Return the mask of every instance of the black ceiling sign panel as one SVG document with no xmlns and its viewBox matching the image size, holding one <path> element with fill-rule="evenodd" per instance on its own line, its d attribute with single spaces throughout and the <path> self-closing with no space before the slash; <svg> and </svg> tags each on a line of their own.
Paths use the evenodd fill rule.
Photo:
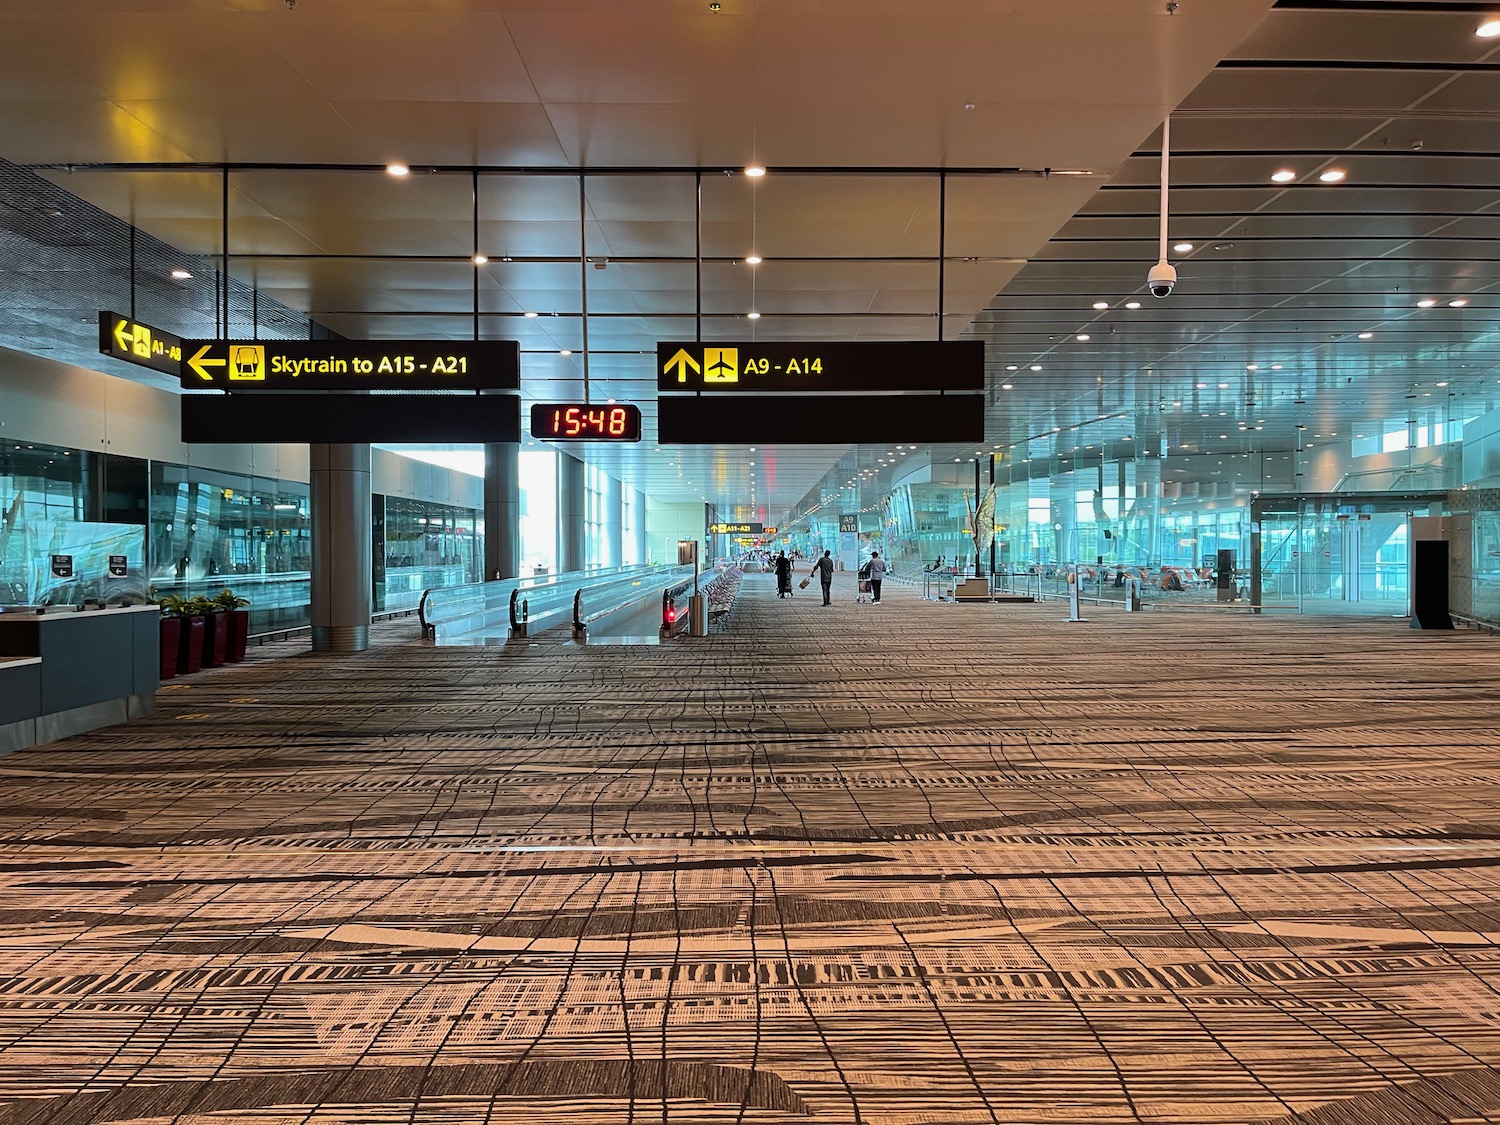
<svg viewBox="0 0 1500 1125">
<path fill-rule="evenodd" d="M 984 394 L 965 393 L 948 395 L 820 396 L 663 396 L 658 403 L 659 444 L 773 444 L 806 445 L 906 442 L 976 442 L 984 440 Z"/>
<path fill-rule="evenodd" d="M 518 390 L 520 385 L 519 343 L 512 341 L 427 341 L 405 340 L 358 341 L 266 340 L 182 340 L 182 361 L 178 374 L 182 387 L 189 389 L 215 388 L 256 393 L 296 390 L 396 390 L 426 392 L 442 390 Z"/>
<path fill-rule="evenodd" d="M 289 442 L 294 443 L 445 442 L 518 442 L 521 437 L 519 398 L 513 395 L 409 394 L 362 395 L 265 394 L 251 395 L 182 395 L 182 441 L 197 443 Z"/>
<path fill-rule="evenodd" d="M 100 352 L 112 358 L 150 368 L 171 375 L 177 375 L 181 366 L 182 340 L 174 334 L 114 312 L 103 311 L 99 312 Z"/>
<path fill-rule="evenodd" d="M 658 342 L 657 349 L 658 390 L 737 393 L 774 392 L 822 393 L 903 390 L 983 390 L 985 343 L 975 339 L 950 342 L 914 341 L 868 342 Z"/>
</svg>

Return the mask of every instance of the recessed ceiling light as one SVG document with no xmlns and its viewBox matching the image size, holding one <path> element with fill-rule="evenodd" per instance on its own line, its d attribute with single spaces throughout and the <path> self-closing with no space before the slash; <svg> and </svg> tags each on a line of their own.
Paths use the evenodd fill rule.
<svg viewBox="0 0 1500 1125">
<path fill-rule="evenodd" d="M 1013 389 L 1013 384 L 1007 383 L 1001 385 L 1003 390 L 1009 390 Z"/>
<path fill-rule="evenodd" d="M 561 349 L 559 352 L 560 355 L 565 357 L 570 356 L 573 354 L 571 349 Z"/>
<path fill-rule="evenodd" d="M 1449 385 L 1448 381 L 1443 381 L 1435 384 L 1438 387 L 1445 387 Z"/>
<path fill-rule="evenodd" d="M 1034 372 L 1040 372 L 1042 369 L 1041 365 L 1032 365 L 1030 369 Z"/>
<path fill-rule="evenodd" d="M 758 165 L 752 165 L 744 168 L 744 175 L 753 178 L 759 178 L 765 176 L 766 172 L 766 168 Z"/>
<path fill-rule="evenodd" d="M 1466 306 L 1468 302 L 1466 298 L 1456 298 L 1449 301 L 1447 306 L 1457 308 Z"/>
<path fill-rule="evenodd" d="M 1173 246 L 1173 251 L 1180 253 L 1187 253 L 1192 251 L 1194 244 L 1190 242 L 1179 242 Z"/>
<path fill-rule="evenodd" d="M 1222 382 L 1218 384 L 1218 389 L 1227 389 L 1230 385 L 1226 382 Z"/>
<path fill-rule="evenodd" d="M 1500 19 L 1490 19 L 1480 25 L 1475 32 L 1476 36 L 1483 38 L 1491 38 L 1500 37 Z"/>
<path fill-rule="evenodd" d="M 1137 301 L 1131 301 L 1126 303 L 1124 307 L 1129 310 L 1137 310 L 1141 307 L 1141 303 Z"/>
<path fill-rule="evenodd" d="M 1195 384 L 1195 389 L 1204 389 L 1207 387 L 1207 383 L 1199 382 Z"/>
<path fill-rule="evenodd" d="M 1358 334 L 1358 339 L 1367 340 L 1373 338 L 1373 332 L 1362 332 Z"/>
<path fill-rule="evenodd" d="M 747 319 L 754 320 L 759 319 L 761 315 L 758 311 L 751 311 L 746 314 Z"/>
<path fill-rule="evenodd" d="M 1259 368 L 1258 364 L 1251 363 L 1246 365 L 1246 370 L 1253 372 L 1258 370 Z"/>
<path fill-rule="evenodd" d="M 1290 169 L 1280 169 L 1272 174 L 1270 178 L 1273 182 L 1282 183 L 1290 182 L 1296 179 L 1297 173 Z"/>
<path fill-rule="evenodd" d="M 1339 182 L 1345 179 L 1346 175 L 1345 171 L 1341 169 L 1331 168 L 1319 174 L 1319 181 L 1326 183 L 1330 183 Z"/>
<path fill-rule="evenodd" d="M 1271 370 L 1278 371 L 1283 369 L 1283 364 L 1271 364 Z"/>
<path fill-rule="evenodd" d="M 1014 371 L 1018 370 L 1018 365 L 1008 365 L 1006 369 L 1008 371 Z"/>
<path fill-rule="evenodd" d="M 1437 303 L 1435 299 L 1427 298 L 1417 301 L 1417 307 L 1422 308 L 1433 308 Z"/>
<path fill-rule="evenodd" d="M 763 260 L 760 255 L 752 254 L 746 256 L 745 261 L 747 265 L 759 265 Z"/>
<path fill-rule="evenodd" d="M 180 280 L 187 280 L 193 278 L 191 272 L 182 268 L 176 268 L 171 271 L 170 275 L 173 279 Z"/>
<path fill-rule="evenodd" d="M 1079 341 L 1087 341 L 1091 338 L 1089 334 L 1084 333 L 1076 335 L 1076 339 Z"/>
<path fill-rule="evenodd" d="M 1108 302 L 1100 301 L 1092 303 L 1092 308 L 1096 310 L 1104 310 L 1108 308 Z"/>
<path fill-rule="evenodd" d="M 529 319 L 536 318 L 539 314 L 533 311 L 526 311 L 523 315 L 524 317 Z"/>
<path fill-rule="evenodd" d="M 394 162 L 387 165 L 385 171 L 390 175 L 396 177 L 402 177 L 407 176 L 410 172 L 409 166 L 403 163 L 398 162 Z"/>
<path fill-rule="evenodd" d="M 481 253 L 476 253 L 473 257 L 473 261 L 476 266 L 481 266 L 487 263 L 489 259 L 487 256 Z"/>
</svg>

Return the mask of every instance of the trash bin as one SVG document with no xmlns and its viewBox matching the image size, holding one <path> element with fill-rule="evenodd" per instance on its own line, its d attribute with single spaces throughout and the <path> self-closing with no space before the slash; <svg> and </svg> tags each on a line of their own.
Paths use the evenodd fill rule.
<svg viewBox="0 0 1500 1125">
<path fill-rule="evenodd" d="M 691 636 L 698 637 L 706 636 L 708 632 L 707 601 L 706 596 L 702 594 L 696 594 L 689 597 L 689 632 Z"/>
</svg>

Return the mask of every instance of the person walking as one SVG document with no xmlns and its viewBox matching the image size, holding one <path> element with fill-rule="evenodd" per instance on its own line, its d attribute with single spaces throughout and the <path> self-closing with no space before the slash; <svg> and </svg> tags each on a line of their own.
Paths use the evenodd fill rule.
<svg viewBox="0 0 1500 1125">
<path fill-rule="evenodd" d="M 879 603 L 881 599 L 881 589 L 883 578 L 887 570 L 885 563 L 877 551 L 871 553 L 869 565 L 869 578 L 872 596 L 872 603 Z"/>
<path fill-rule="evenodd" d="M 818 575 L 820 580 L 823 598 L 823 606 L 831 605 L 831 589 L 834 567 L 831 557 L 831 551 L 825 550 L 822 556 L 815 563 L 813 569 Z"/>
<path fill-rule="evenodd" d="M 791 596 L 791 562 L 786 556 L 785 551 L 780 551 L 775 561 L 775 572 L 777 581 L 778 597 L 782 598 Z"/>
</svg>

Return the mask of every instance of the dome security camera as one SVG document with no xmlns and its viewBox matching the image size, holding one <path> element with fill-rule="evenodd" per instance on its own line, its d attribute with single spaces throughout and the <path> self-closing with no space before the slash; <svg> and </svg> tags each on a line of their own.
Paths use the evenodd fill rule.
<svg viewBox="0 0 1500 1125">
<path fill-rule="evenodd" d="M 1177 276 L 1175 268 L 1165 260 L 1159 260 L 1150 270 L 1148 274 L 1148 286 L 1152 296 L 1159 299 L 1165 298 L 1171 294 L 1175 286 Z"/>
</svg>

